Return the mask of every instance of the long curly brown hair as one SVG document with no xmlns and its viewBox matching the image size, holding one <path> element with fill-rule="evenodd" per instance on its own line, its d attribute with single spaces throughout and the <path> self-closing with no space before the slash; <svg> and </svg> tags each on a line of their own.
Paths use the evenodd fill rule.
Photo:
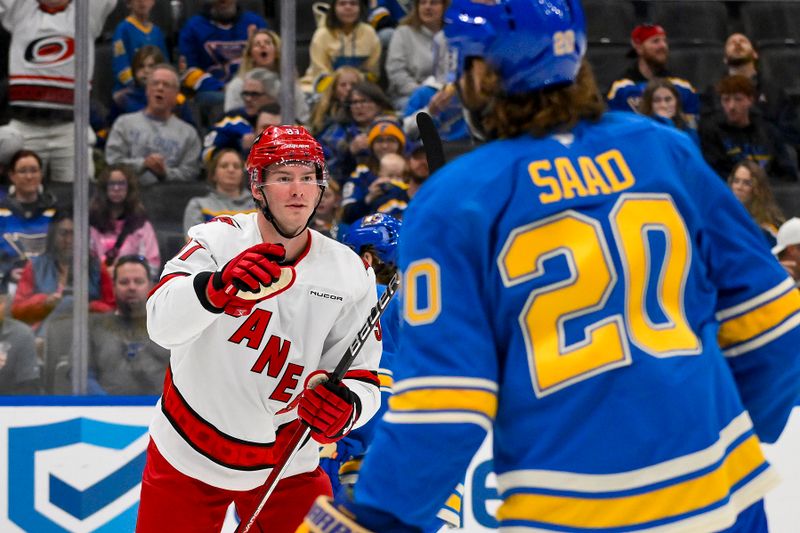
<svg viewBox="0 0 800 533">
<path fill-rule="evenodd" d="M 776 230 L 786 220 L 775 199 L 771 189 L 766 171 L 755 161 L 746 159 L 737 163 L 733 168 L 726 182 L 731 186 L 736 172 L 739 168 L 746 168 L 749 172 L 752 182 L 752 193 L 749 200 L 744 205 L 752 217 L 760 226 Z"/>
<path fill-rule="evenodd" d="M 113 232 L 115 220 L 112 213 L 112 206 L 107 194 L 108 183 L 112 174 L 120 171 L 125 177 L 128 185 L 127 192 L 123 205 L 122 218 L 134 229 L 141 227 L 147 219 L 146 211 L 140 198 L 138 180 L 132 169 L 128 165 L 118 164 L 112 164 L 103 169 L 97 180 L 89 207 L 89 224 L 103 233 Z"/>
</svg>

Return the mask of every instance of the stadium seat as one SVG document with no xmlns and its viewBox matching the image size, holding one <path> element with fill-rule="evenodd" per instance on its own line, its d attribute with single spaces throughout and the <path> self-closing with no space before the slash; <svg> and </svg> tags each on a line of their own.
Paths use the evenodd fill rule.
<svg viewBox="0 0 800 533">
<path fill-rule="evenodd" d="M 728 36 L 727 17 L 727 11 L 723 2 L 704 0 L 691 0 L 673 1 L 662 0 L 649 3 L 649 20 L 664 27 L 667 33 L 670 43 L 724 43 Z"/>
<path fill-rule="evenodd" d="M 669 61 L 669 69 L 674 75 L 682 77 L 690 81 L 698 92 L 702 92 L 706 87 L 713 84 L 721 77 L 723 69 L 723 47 L 718 44 L 713 45 L 707 44 L 705 45 L 685 45 L 671 47 Z"/>
<path fill-rule="evenodd" d="M 797 97 L 800 93 L 800 45 L 777 45 L 775 46 L 764 46 L 759 51 L 759 63 L 761 71 L 765 78 L 772 80 L 775 82 L 780 83 L 790 96 Z"/>
<path fill-rule="evenodd" d="M 775 182 L 770 183 L 774 197 L 782 211 L 784 215 L 788 218 L 796 216 L 800 216 L 800 184 L 795 183 Z"/>
<path fill-rule="evenodd" d="M 794 2 L 749 2 L 741 7 L 741 18 L 746 35 L 759 46 L 780 43 L 800 44 L 800 3 Z"/>
<path fill-rule="evenodd" d="M 599 88 L 602 94 L 606 94 L 612 82 L 616 79 L 631 65 L 633 60 L 625 56 L 630 47 L 628 44 L 608 44 L 590 43 L 587 50 L 587 59 L 592 67 Z"/>
<path fill-rule="evenodd" d="M 630 34 L 635 24 L 635 18 L 634 7 L 630 2 L 624 1 L 594 0 L 585 0 L 583 4 L 587 26 L 588 39 L 590 43 L 628 43 L 630 39 Z"/>
</svg>

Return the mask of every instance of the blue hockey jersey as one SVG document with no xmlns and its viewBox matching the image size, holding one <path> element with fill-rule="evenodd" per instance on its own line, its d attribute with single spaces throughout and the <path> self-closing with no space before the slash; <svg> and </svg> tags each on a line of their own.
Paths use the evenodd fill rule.
<svg viewBox="0 0 800 533">
<path fill-rule="evenodd" d="M 758 443 L 776 441 L 800 392 L 800 293 L 768 250 L 758 228 L 686 135 L 635 114 L 610 112 L 597 123 L 580 122 L 571 133 L 537 139 L 529 136 L 489 143 L 451 163 L 432 176 L 407 209 L 399 247 L 403 317 L 389 409 L 367 455 L 354 496 L 358 505 L 381 509 L 418 528 L 428 522 L 456 484 L 489 430 L 493 430 L 495 471 L 502 502 L 496 517 L 504 531 L 636 531 L 654 528 L 712 531 L 731 526 L 739 513 L 761 499 L 776 480 Z"/>
<path fill-rule="evenodd" d="M 134 83 L 134 74 L 132 70 L 133 58 L 138 49 L 146 45 L 153 45 L 160 49 L 166 61 L 170 60 L 164 35 L 159 27 L 151 22 L 149 26 L 143 26 L 134 16 L 129 16 L 116 26 L 112 40 L 113 46 L 113 55 L 112 66 L 114 74 L 114 84 L 113 91 L 116 92 L 126 87 L 132 87 Z"/>
</svg>

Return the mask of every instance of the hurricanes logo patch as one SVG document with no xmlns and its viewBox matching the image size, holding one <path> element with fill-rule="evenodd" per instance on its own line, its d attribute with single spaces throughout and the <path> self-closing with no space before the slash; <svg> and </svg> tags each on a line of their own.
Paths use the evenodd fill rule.
<svg viewBox="0 0 800 533">
<path fill-rule="evenodd" d="M 75 47 L 74 39 L 67 36 L 61 36 L 55 35 L 41 38 L 31 42 L 27 47 L 24 54 L 25 61 L 31 63 L 38 65 L 52 65 L 65 62 L 70 60 L 74 57 Z"/>
</svg>

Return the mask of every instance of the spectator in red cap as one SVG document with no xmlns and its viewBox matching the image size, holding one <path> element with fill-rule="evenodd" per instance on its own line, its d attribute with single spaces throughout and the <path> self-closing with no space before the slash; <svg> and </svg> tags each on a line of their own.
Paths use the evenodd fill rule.
<svg viewBox="0 0 800 533">
<path fill-rule="evenodd" d="M 641 98 L 648 81 L 655 78 L 667 78 L 678 90 L 681 96 L 682 107 L 691 127 L 696 128 L 696 122 L 699 111 L 699 100 L 692 84 L 685 79 L 674 76 L 667 70 L 669 47 L 665 30 L 658 24 L 642 24 L 635 27 L 631 34 L 632 49 L 628 54 L 637 58 L 635 63 L 613 82 L 607 96 L 609 108 L 613 110 L 638 112 Z"/>
</svg>

